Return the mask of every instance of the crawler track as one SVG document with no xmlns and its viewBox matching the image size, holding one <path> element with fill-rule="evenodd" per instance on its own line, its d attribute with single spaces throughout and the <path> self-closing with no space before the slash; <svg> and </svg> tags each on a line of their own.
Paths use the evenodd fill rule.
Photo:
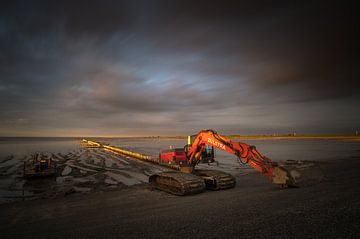
<svg viewBox="0 0 360 239">
<path fill-rule="evenodd" d="M 194 174 L 178 172 L 171 172 L 173 171 L 159 173 L 154 175 L 150 176 L 149 181 L 154 187 L 160 190 L 165 191 L 172 194 L 179 195 L 186 195 L 199 193 L 205 191 L 205 188 L 211 190 L 222 190 L 232 188 L 235 186 L 236 182 L 235 178 L 231 175 L 227 173 L 221 171 L 213 170 L 196 170 Z"/>
<path fill-rule="evenodd" d="M 173 171 L 167 171 L 169 172 L 164 172 L 152 175 L 149 178 L 149 183 L 156 188 L 160 190 L 165 191 L 172 194 L 179 195 L 183 195 L 196 194 L 205 191 L 206 186 L 204 181 L 201 177 L 191 174 Z"/>
<path fill-rule="evenodd" d="M 201 177 L 204 181 L 206 185 L 206 188 L 210 190 L 222 190 L 232 188 L 236 185 L 236 179 L 230 174 L 221 171 L 213 170 L 195 170 L 195 174 Z"/>
</svg>

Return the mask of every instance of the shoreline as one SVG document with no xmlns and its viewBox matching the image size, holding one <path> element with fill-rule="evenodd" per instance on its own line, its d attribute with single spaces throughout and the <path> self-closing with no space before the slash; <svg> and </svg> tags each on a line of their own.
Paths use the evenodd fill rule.
<svg viewBox="0 0 360 239">
<path fill-rule="evenodd" d="M 342 140 L 349 141 L 360 141 L 360 136 L 350 135 L 308 135 L 310 136 L 302 135 L 298 136 L 284 135 L 280 136 L 264 135 L 224 135 L 225 138 L 231 139 L 268 140 L 335 140 L 344 141 Z M 24 140 L 39 141 L 49 141 L 70 140 L 93 139 L 176 139 L 182 140 L 187 138 L 187 136 L 145 136 L 123 137 L 104 137 L 100 136 L 80 137 L 30 137 L 25 136 L 23 137 L 1 136 L 0 141 L 20 141 Z"/>
<path fill-rule="evenodd" d="M 351 136 L 347 135 L 343 136 L 332 135 L 326 136 L 268 136 L 256 135 L 252 136 L 230 135 L 225 135 L 224 137 L 231 140 L 235 139 L 238 140 L 325 140 L 346 141 L 360 141 L 360 136 Z M 187 136 L 163 136 L 155 137 L 150 136 L 146 137 L 135 137 L 133 138 L 154 139 L 187 139 Z M 101 139 L 101 137 L 98 138 Z"/>
<path fill-rule="evenodd" d="M 238 139 L 265 140 L 328 140 L 347 141 L 360 141 L 360 137 L 358 136 L 230 136 L 229 139 Z"/>
</svg>

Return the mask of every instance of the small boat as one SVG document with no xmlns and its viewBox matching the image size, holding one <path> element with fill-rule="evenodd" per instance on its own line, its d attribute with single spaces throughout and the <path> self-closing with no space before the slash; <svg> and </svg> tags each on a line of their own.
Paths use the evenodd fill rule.
<svg viewBox="0 0 360 239">
<path fill-rule="evenodd" d="M 35 153 L 32 158 L 24 162 L 24 168 L 23 166 L 24 173 L 24 177 L 28 178 L 49 177 L 51 176 L 56 177 L 57 169 L 56 164 L 57 163 L 53 161 L 51 157 L 43 156 L 45 155 L 40 155 L 39 153 Z"/>
</svg>

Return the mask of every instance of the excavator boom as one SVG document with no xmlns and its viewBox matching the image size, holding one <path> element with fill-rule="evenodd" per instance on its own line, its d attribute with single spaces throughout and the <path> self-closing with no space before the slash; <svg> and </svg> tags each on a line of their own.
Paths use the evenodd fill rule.
<svg viewBox="0 0 360 239">
<path fill-rule="evenodd" d="M 206 144 L 210 145 L 234 155 L 236 155 L 242 164 L 246 164 L 268 177 L 273 183 L 281 185 L 282 187 L 293 186 L 293 181 L 291 174 L 287 170 L 282 167 L 280 167 L 274 162 L 270 159 L 261 154 L 255 147 L 245 143 L 238 142 L 234 142 L 220 135 L 212 130 L 204 130 L 199 132 L 192 144 L 188 148 L 188 164 L 195 166 L 197 164 L 201 161 L 201 152 L 203 151 Z"/>
</svg>

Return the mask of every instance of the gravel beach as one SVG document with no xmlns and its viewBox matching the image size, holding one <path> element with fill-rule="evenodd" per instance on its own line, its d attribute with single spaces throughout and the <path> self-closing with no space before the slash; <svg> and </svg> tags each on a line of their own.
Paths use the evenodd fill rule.
<svg viewBox="0 0 360 239">
<path fill-rule="evenodd" d="M 320 166 L 325 176 L 322 182 L 300 188 L 280 189 L 270 183 L 262 176 L 255 172 L 236 176 L 237 184 L 235 188 L 223 191 L 207 191 L 201 194 L 183 197 L 174 196 L 153 189 L 146 184 L 135 185 L 120 191 L 95 192 L 21 202 L 16 202 L 0 205 L 0 226 L 1 238 L 187 238 L 358 238 L 360 234 L 360 160 L 355 158 L 322 162 Z"/>
</svg>

